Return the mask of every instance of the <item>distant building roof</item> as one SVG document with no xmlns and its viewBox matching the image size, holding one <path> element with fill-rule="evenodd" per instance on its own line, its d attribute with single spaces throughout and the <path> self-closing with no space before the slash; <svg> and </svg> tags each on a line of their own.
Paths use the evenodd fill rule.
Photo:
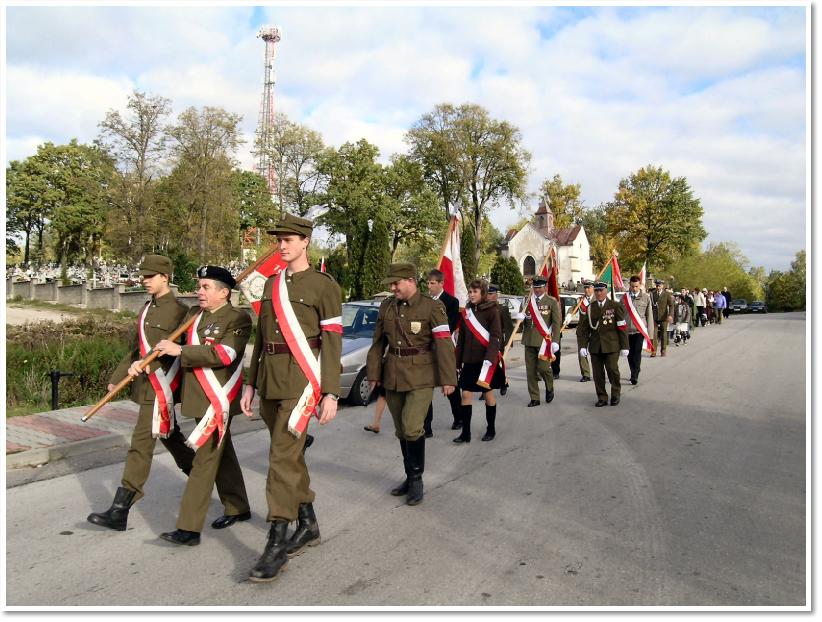
<svg viewBox="0 0 822 622">
<path fill-rule="evenodd" d="M 564 229 L 555 230 L 553 236 L 558 246 L 566 246 L 571 245 L 578 235 L 582 228 L 580 224 L 576 224 Z"/>
</svg>

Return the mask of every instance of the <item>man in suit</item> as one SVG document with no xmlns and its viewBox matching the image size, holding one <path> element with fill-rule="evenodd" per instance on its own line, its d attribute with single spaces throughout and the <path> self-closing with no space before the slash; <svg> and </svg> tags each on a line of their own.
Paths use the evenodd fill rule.
<svg viewBox="0 0 822 622">
<path fill-rule="evenodd" d="M 440 270 L 434 269 L 427 272 L 427 284 L 429 295 L 432 299 L 442 302 L 445 308 L 449 329 L 452 335 L 457 328 L 460 315 L 460 307 L 458 299 L 444 291 L 444 275 Z M 459 396 L 459 391 L 453 391 L 448 397 L 453 419 L 451 429 L 456 430 L 462 427 L 460 414 L 461 410 L 461 400 Z M 432 437 L 433 406 L 430 404 L 424 423 L 424 431 L 426 439 Z"/>
<path fill-rule="evenodd" d="M 653 316 L 655 324 L 654 343 L 654 351 L 650 356 L 655 357 L 658 351 L 661 357 L 665 357 L 668 343 L 668 323 L 672 323 L 675 306 L 673 298 L 670 292 L 665 289 L 665 281 L 658 279 L 655 280 L 656 289 L 651 292 L 651 299 Z"/>
<path fill-rule="evenodd" d="M 625 309 L 622 305 L 607 298 L 608 286 L 601 281 L 594 285 L 595 300 L 590 306 L 585 317 L 581 318 L 577 328 L 577 338 L 581 356 L 590 354 L 594 382 L 598 399 L 595 406 L 600 407 L 608 405 L 608 395 L 605 385 L 606 370 L 611 387 L 611 398 L 610 403 L 613 407 L 619 403 L 621 391 L 620 376 L 618 367 L 619 355 L 628 357 L 629 349 Z"/>
<path fill-rule="evenodd" d="M 518 319 L 524 320 L 524 329 L 522 338 L 525 354 L 525 362 L 527 378 L 527 384 L 530 400 L 528 408 L 540 405 L 539 381 L 540 377 L 545 385 L 545 397 L 546 403 L 550 403 L 554 398 L 553 377 L 548 360 L 544 360 L 539 357 L 539 352 L 544 340 L 543 335 L 538 331 L 531 314 L 518 314 Z M 537 310 L 549 328 L 551 336 L 558 341 L 552 341 L 551 352 L 547 356 L 558 351 L 559 347 L 558 337 L 560 329 L 560 316 L 559 302 L 553 297 L 546 293 L 547 280 L 538 276 L 533 279 L 533 294 L 536 299 Z"/>
</svg>

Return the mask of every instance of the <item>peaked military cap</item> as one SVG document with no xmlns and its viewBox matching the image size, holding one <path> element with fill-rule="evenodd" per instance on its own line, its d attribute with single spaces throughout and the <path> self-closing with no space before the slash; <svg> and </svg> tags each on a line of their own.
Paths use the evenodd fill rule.
<svg viewBox="0 0 822 622">
<path fill-rule="evenodd" d="M 594 282 L 589 280 L 583 280 L 583 287 L 586 288 L 590 287 L 594 287 Z"/>
<path fill-rule="evenodd" d="M 234 278 L 228 270 L 222 267 L 218 266 L 205 265 L 198 268 L 197 273 L 198 278 L 214 279 L 222 282 L 229 286 L 229 288 L 235 288 L 236 282 Z"/>
<path fill-rule="evenodd" d="M 146 255 L 138 270 L 138 275 L 145 276 L 159 274 L 164 274 L 171 275 L 173 272 L 173 265 L 171 260 L 167 257 L 161 255 L 151 254 L 150 255 Z"/>
<path fill-rule="evenodd" d="M 394 263 L 389 266 L 387 277 L 380 282 L 387 285 L 402 279 L 416 278 L 417 274 L 416 266 L 411 263 Z"/>
<path fill-rule="evenodd" d="M 295 234 L 310 237 L 313 230 L 313 221 L 292 215 L 288 213 L 284 213 L 280 221 L 271 229 L 266 232 L 269 234 Z"/>
<path fill-rule="evenodd" d="M 547 279 L 543 277 L 535 277 L 533 280 L 533 286 L 538 287 L 545 286 L 547 283 Z"/>
<path fill-rule="evenodd" d="M 594 285 L 594 289 L 597 290 L 606 290 L 608 289 L 608 285 L 604 282 L 596 282 Z"/>
<path fill-rule="evenodd" d="M 489 284 L 487 289 L 488 293 L 497 293 L 499 292 L 499 288 L 497 285 L 493 284 Z"/>
<path fill-rule="evenodd" d="M 659 279 L 655 279 L 654 283 L 657 285 L 663 284 L 664 286 L 665 282 L 666 281 Z"/>
</svg>

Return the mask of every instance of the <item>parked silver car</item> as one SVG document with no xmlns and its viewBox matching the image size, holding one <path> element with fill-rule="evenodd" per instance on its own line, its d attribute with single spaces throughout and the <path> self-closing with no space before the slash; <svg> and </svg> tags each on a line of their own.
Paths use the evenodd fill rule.
<svg viewBox="0 0 822 622">
<path fill-rule="evenodd" d="M 370 399 L 370 395 L 366 371 L 366 363 L 367 353 L 372 343 L 380 306 L 382 300 L 368 300 L 343 303 L 342 308 L 343 337 L 342 342 L 341 375 L 341 397 L 345 398 L 351 405 L 366 405 Z"/>
</svg>

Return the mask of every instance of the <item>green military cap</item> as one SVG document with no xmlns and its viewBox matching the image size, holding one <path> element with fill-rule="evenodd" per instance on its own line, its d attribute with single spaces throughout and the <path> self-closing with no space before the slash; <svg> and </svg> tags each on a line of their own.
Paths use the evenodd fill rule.
<svg viewBox="0 0 822 622">
<path fill-rule="evenodd" d="M 288 213 L 284 213 L 281 219 L 273 229 L 267 231 L 268 234 L 295 234 L 310 237 L 313 230 L 313 221 L 292 215 Z"/>
<path fill-rule="evenodd" d="M 394 263 L 389 266 L 387 278 L 382 279 L 381 283 L 387 285 L 402 279 L 416 278 L 417 274 L 416 266 L 411 263 Z"/>
<path fill-rule="evenodd" d="M 161 274 L 171 275 L 173 272 L 173 263 L 169 258 L 161 255 L 149 254 L 151 255 L 146 255 L 139 267 L 138 274 L 142 276 Z"/>
</svg>

